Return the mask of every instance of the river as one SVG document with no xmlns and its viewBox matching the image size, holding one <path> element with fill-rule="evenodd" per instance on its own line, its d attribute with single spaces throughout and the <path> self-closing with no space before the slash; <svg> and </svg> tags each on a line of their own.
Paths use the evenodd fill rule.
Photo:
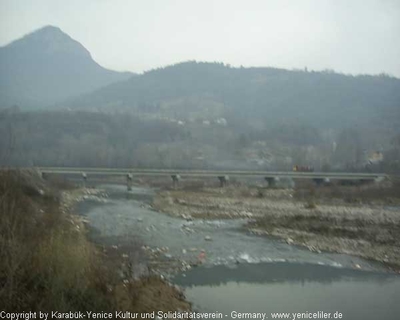
<svg viewBox="0 0 400 320">
<path fill-rule="evenodd" d="M 94 241 L 111 245 L 120 245 L 135 242 L 154 248 L 164 248 L 162 255 L 166 265 L 179 261 L 196 262 L 202 249 L 206 253 L 203 266 L 184 271 L 173 276 L 168 268 L 160 268 L 160 272 L 177 284 L 185 288 L 185 294 L 193 304 L 195 309 L 201 311 L 218 311 L 225 315 L 225 319 L 236 318 L 230 312 L 266 312 L 270 318 L 272 312 L 311 312 L 320 311 L 343 314 L 342 319 L 400 319 L 400 276 L 386 272 L 382 265 L 355 257 L 341 254 L 322 253 L 318 254 L 273 238 L 256 236 L 243 231 L 242 227 L 244 220 L 205 221 L 201 220 L 187 221 L 153 211 L 148 205 L 152 200 L 153 190 L 135 187 L 127 194 L 126 187 L 117 185 L 102 185 L 109 195 L 108 199 L 102 202 L 86 201 L 79 205 L 79 210 L 87 219 L 93 231 L 92 236 Z"/>
</svg>

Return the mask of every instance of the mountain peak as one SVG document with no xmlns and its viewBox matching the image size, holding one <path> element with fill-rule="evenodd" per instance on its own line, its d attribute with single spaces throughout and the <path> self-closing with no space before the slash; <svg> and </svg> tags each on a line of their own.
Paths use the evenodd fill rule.
<svg viewBox="0 0 400 320">
<path fill-rule="evenodd" d="M 51 25 L 47 25 L 43 27 L 36 30 L 36 32 L 39 31 L 49 30 L 51 31 L 62 32 L 62 31 L 59 27 Z M 34 30 L 32 33 L 35 32 Z"/>
<path fill-rule="evenodd" d="M 8 106 L 12 104 L 38 106 L 49 105 L 76 95 L 86 93 L 114 82 L 127 79 L 130 75 L 116 72 L 103 68 L 93 60 L 89 52 L 83 45 L 55 26 L 45 26 L 26 35 L 5 46 L 0 48 L 0 92 L 7 93 L 0 98 L 0 105 Z"/>
<path fill-rule="evenodd" d="M 39 33 L 45 33 L 43 32 L 52 33 L 60 33 L 65 34 L 59 27 L 51 25 L 47 25 L 43 27 L 42 27 L 31 32 L 30 34 Z"/>
<path fill-rule="evenodd" d="M 28 47 L 31 54 L 49 55 L 60 54 L 70 54 L 91 57 L 90 52 L 77 41 L 73 39 L 56 26 L 48 25 L 34 31 L 16 40 L 4 47 L 20 51 Z"/>
<path fill-rule="evenodd" d="M 23 38 L 30 37 L 58 37 L 66 39 L 71 39 L 69 36 L 58 27 L 50 25 L 47 25 L 32 32 L 24 36 Z"/>
</svg>

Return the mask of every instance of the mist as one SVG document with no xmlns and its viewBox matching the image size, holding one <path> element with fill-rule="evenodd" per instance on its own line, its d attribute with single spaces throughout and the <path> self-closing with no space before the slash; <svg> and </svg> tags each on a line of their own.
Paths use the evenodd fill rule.
<svg viewBox="0 0 400 320">
<path fill-rule="evenodd" d="M 400 78 L 398 30 L 400 30 L 400 4 L 397 0 L 337 1 L 267 1 L 253 0 L 248 2 L 240 1 L 185 1 L 181 0 L 165 1 L 152 0 L 148 1 L 64 1 L 2 1 L 0 3 L 1 19 L 0 45 L 4 45 L 34 30 L 47 25 L 57 26 L 87 47 L 97 62 L 109 69 L 139 73 L 151 69 L 189 60 L 225 62 L 235 66 L 270 66 L 290 69 L 295 68 L 314 70 L 332 69 L 349 74 L 373 74 L 386 73 Z"/>
</svg>

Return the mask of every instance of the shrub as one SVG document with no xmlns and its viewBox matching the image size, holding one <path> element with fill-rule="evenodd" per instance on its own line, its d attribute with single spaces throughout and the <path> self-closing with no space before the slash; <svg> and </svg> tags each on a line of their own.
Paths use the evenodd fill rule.
<svg viewBox="0 0 400 320">
<path fill-rule="evenodd" d="M 21 310 L 97 310 L 111 309 L 111 302 L 105 289 L 108 275 L 100 271 L 98 266 L 102 264 L 94 253 L 95 251 L 85 237 L 67 217 L 59 212 L 59 198 L 55 196 L 45 196 L 37 197 L 36 193 L 31 191 L 36 188 L 34 180 L 40 178 L 16 172 L 0 172 L 0 300 L 3 308 L 10 311 Z"/>
</svg>

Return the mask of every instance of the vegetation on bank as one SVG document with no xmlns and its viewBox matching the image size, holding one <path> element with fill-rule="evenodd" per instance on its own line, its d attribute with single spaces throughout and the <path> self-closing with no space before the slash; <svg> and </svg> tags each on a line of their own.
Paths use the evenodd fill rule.
<svg viewBox="0 0 400 320">
<path fill-rule="evenodd" d="M 0 181 L 0 249 L 0 282 L 0 300 L 5 308 L 9 310 L 48 310 L 56 308 L 58 310 L 78 310 L 82 308 L 95 309 L 102 307 L 111 308 L 108 292 L 104 284 L 108 276 L 102 273 L 97 266 L 99 261 L 90 245 L 75 224 L 59 211 L 60 193 L 49 188 L 45 188 L 44 184 L 37 186 L 34 182 L 37 178 L 30 174 L 6 171 L 1 173 Z"/>
<path fill-rule="evenodd" d="M 10 311 L 54 311 L 125 311 L 138 312 L 143 311 L 187 309 L 190 307 L 179 291 L 170 286 L 158 277 L 153 276 L 134 281 L 127 274 L 123 280 L 118 274 L 118 261 L 110 261 L 91 243 L 86 238 L 84 227 L 74 216 L 60 210 L 61 191 L 43 180 L 34 172 L 0 171 L 0 299 L 2 309 Z"/>
<path fill-rule="evenodd" d="M 361 183 L 353 182 L 352 185 L 348 181 L 347 186 L 337 182 L 333 182 L 326 186 L 321 186 L 317 187 L 313 181 L 297 181 L 293 196 L 297 200 L 306 202 L 306 204 L 319 202 L 336 204 L 343 203 L 348 205 L 367 204 L 376 204 L 395 205 L 400 203 L 400 179 L 393 177 L 388 180 L 376 184 L 368 182 L 366 183 Z"/>
</svg>

